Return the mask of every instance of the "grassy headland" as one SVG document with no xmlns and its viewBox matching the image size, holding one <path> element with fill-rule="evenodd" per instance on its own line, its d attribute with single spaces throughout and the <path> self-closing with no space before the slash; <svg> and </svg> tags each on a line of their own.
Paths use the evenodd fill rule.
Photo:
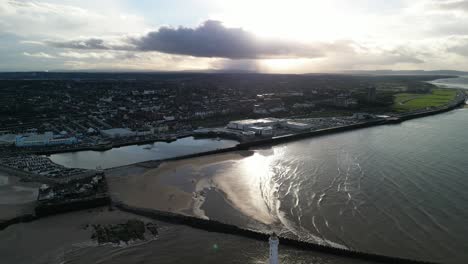
<svg viewBox="0 0 468 264">
<path fill-rule="evenodd" d="M 394 99 L 393 110 L 400 112 L 411 111 L 431 107 L 435 107 L 442 106 L 447 104 L 455 98 L 456 94 L 456 90 L 450 89 L 432 89 L 430 93 L 425 94 L 415 93 L 399 93 L 394 95 Z"/>
</svg>

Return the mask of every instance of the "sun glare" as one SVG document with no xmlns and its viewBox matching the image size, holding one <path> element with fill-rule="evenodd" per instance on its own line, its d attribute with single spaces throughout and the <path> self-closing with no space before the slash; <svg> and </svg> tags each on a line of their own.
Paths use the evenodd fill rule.
<svg viewBox="0 0 468 264">
<path fill-rule="evenodd" d="M 358 26 L 356 23 L 360 24 L 359 19 L 350 19 L 350 14 L 343 11 L 347 8 L 339 5 L 334 1 L 298 0 L 294 1 L 274 1 L 262 0 L 256 1 L 238 0 L 240 1 L 218 3 L 221 12 L 212 18 L 224 21 L 227 26 L 238 26 L 253 32 L 262 37 L 269 37 L 280 38 L 303 41 L 330 41 L 345 38 L 350 35 L 355 35 L 359 34 L 358 30 L 362 29 L 362 25 Z"/>
</svg>

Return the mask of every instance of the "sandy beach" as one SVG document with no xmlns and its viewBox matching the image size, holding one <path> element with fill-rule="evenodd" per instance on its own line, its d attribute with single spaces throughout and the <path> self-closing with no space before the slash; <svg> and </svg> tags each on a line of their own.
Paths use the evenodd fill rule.
<svg viewBox="0 0 468 264">
<path fill-rule="evenodd" d="M 34 204 L 37 198 L 38 187 L 42 184 L 34 183 L 25 183 L 20 181 L 20 179 L 4 172 L 0 172 L 0 221 L 10 219 L 20 215 L 29 214 L 34 211 Z"/>
<path fill-rule="evenodd" d="M 197 185 L 204 176 L 200 172 L 203 168 L 207 166 L 241 159 L 251 154 L 251 152 L 243 151 L 181 160 L 164 162 L 155 168 L 148 168 L 140 166 L 137 164 L 107 170 L 106 173 L 111 195 L 114 200 L 123 202 L 129 205 L 181 213 L 190 213 L 189 209 L 193 207 L 194 201 L 192 198 L 197 198 Z"/>
<path fill-rule="evenodd" d="M 214 219 L 233 224 L 262 229 L 275 223 L 276 219 L 271 216 L 271 212 L 263 200 L 259 191 L 258 182 L 253 182 L 259 178 L 246 179 L 241 177 L 237 170 L 242 168 L 243 164 L 237 164 L 240 160 L 244 162 L 258 159 L 259 154 L 251 151 L 241 151 L 174 161 L 163 162 L 157 168 L 147 168 L 135 165 L 111 169 L 106 172 L 112 198 L 129 205 L 145 208 L 162 210 L 200 217 Z"/>
</svg>

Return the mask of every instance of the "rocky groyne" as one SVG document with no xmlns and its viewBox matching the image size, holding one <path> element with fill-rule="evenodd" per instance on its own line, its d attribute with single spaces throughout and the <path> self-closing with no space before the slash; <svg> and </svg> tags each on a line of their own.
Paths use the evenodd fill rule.
<svg viewBox="0 0 468 264">
<path fill-rule="evenodd" d="M 116 203 L 115 206 L 123 211 L 150 218 L 174 224 L 180 224 L 207 231 L 241 236 L 262 241 L 268 241 L 270 234 L 260 232 L 241 228 L 234 225 L 227 224 L 213 220 L 209 220 L 162 211 L 151 209 L 138 208 L 120 203 Z M 351 249 L 338 248 L 326 245 L 323 245 L 305 241 L 297 240 L 280 236 L 279 238 L 282 245 L 290 246 L 298 249 L 307 250 L 311 250 L 319 252 L 338 256 L 382 263 L 404 263 L 423 264 L 436 263 L 427 261 L 395 257 L 359 251 Z"/>
</svg>

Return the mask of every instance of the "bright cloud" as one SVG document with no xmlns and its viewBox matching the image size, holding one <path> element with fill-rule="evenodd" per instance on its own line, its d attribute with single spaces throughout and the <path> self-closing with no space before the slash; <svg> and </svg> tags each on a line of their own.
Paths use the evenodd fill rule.
<svg viewBox="0 0 468 264">
<path fill-rule="evenodd" d="M 447 69 L 468 70 L 468 14 L 468 0 L 331 0 L 327 1 L 309 0 L 258 0 L 254 1 L 242 0 L 217 1 L 213 0 L 163 1 L 154 1 L 150 4 L 128 0 L 79 1 L 67 0 L 2 0 L 0 4 L 0 59 L 4 65 L 0 65 L 0 70 L 10 69 L 14 70 L 65 69 L 178 70 L 219 69 L 239 69 L 275 72 L 298 72 L 329 71 L 353 69 Z M 192 7 L 202 5 L 200 9 L 193 8 L 191 15 L 173 12 L 187 5 Z"/>
</svg>

